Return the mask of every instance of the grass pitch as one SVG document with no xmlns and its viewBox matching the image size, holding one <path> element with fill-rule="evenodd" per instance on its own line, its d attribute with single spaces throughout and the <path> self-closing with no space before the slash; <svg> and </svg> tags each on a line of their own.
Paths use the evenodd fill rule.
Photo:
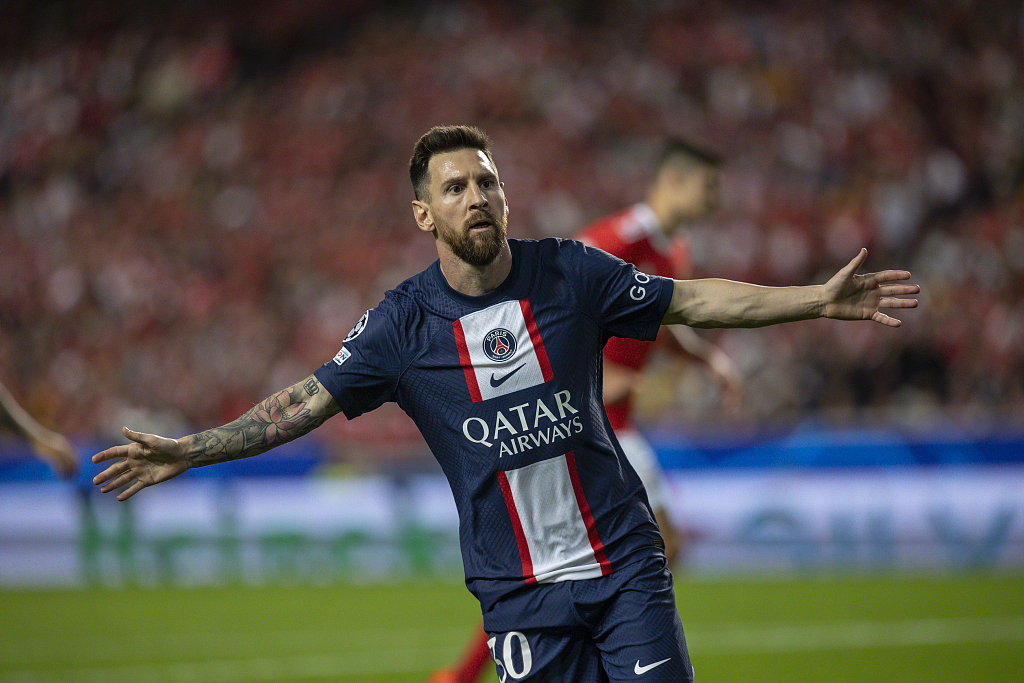
<svg viewBox="0 0 1024 683">
<path fill-rule="evenodd" d="M 479 615 L 474 600 L 460 583 L 309 587 L 158 589 L 131 588 L 72 591 L 0 592 L 0 683 L 233 683 L 276 682 L 412 683 L 423 681 L 430 671 L 457 658 Z M 922 577 L 893 576 L 788 578 L 757 581 L 711 581 L 680 576 L 675 590 L 699 682 L 849 682 L 1019 681 L 1024 670 L 1024 574 Z"/>
</svg>

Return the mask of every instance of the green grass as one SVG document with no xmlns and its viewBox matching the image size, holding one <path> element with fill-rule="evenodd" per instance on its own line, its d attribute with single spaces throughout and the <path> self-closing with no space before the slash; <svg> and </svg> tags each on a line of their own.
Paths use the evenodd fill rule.
<svg viewBox="0 0 1024 683">
<path fill-rule="evenodd" d="M 0 682 L 195 683 L 325 681 L 352 683 L 423 681 L 429 671 L 456 658 L 479 615 L 474 601 L 460 584 L 422 584 L 313 587 L 150 589 L 0 592 Z M 925 577 L 888 576 L 811 578 L 722 582 L 680 578 L 675 588 L 699 682 L 716 682 L 892 681 L 901 683 L 955 681 L 1018 681 L 1024 668 L 1024 575 L 970 575 Z"/>
</svg>

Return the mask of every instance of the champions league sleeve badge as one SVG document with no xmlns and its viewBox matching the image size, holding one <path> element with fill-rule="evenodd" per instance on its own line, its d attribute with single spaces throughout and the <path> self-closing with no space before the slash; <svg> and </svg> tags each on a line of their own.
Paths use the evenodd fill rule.
<svg viewBox="0 0 1024 683">
<path fill-rule="evenodd" d="M 358 337 L 365 329 L 370 311 L 368 309 L 360 318 L 352 329 L 344 339 L 343 344 L 351 341 Z M 352 353 L 343 346 L 332 360 L 339 366 L 351 357 Z"/>
<path fill-rule="evenodd" d="M 343 340 L 343 343 L 348 342 L 353 340 L 361 334 L 365 328 L 368 320 L 369 310 L 367 310 L 361 317 L 349 333 Z"/>
</svg>

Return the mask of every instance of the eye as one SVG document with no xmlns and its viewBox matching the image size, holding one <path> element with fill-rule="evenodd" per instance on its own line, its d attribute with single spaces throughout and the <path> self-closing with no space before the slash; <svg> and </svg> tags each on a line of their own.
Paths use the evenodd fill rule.
<svg viewBox="0 0 1024 683">
<path fill-rule="evenodd" d="M 448 188 L 448 193 L 452 194 L 456 194 L 461 193 L 462 189 L 463 189 L 461 185 L 453 185 Z"/>
</svg>

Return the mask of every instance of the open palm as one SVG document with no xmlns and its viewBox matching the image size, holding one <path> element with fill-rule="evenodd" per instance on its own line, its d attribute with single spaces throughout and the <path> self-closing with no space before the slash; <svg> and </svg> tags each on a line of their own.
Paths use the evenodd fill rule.
<svg viewBox="0 0 1024 683">
<path fill-rule="evenodd" d="M 188 468 L 181 445 L 178 441 L 160 436 L 135 432 L 124 427 L 121 432 L 134 443 L 112 447 L 94 455 L 91 460 L 96 463 L 123 458 L 93 478 L 93 484 L 102 484 L 101 491 L 105 493 L 124 486 L 128 487 L 116 497 L 121 501 L 126 500 L 144 488 L 170 479 L 184 472 Z"/>
<path fill-rule="evenodd" d="M 824 317 L 847 320 L 871 320 L 894 328 L 901 325 L 901 321 L 882 312 L 882 308 L 915 308 L 918 304 L 917 299 L 904 299 L 896 297 L 920 293 L 920 286 L 911 284 L 890 284 L 910 279 L 911 275 L 908 271 L 889 270 L 861 275 L 855 273 L 867 258 L 867 249 L 862 249 L 853 259 L 824 285 L 826 303 Z"/>
</svg>

